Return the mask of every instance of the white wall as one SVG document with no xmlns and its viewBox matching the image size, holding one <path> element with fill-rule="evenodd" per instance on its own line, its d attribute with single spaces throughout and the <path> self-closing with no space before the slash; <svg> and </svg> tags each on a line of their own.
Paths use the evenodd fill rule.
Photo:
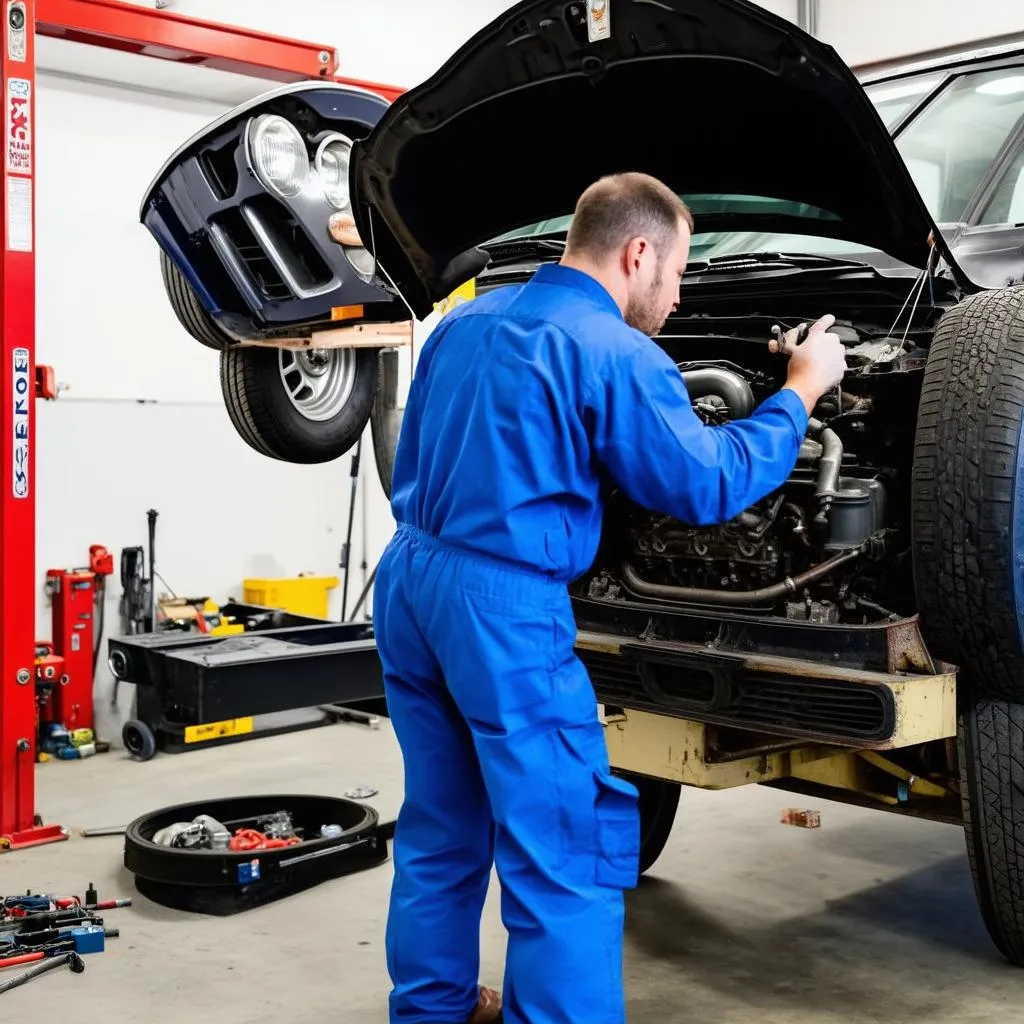
<svg viewBox="0 0 1024 1024">
<path fill-rule="evenodd" d="M 1024 22 L 1019 5 L 1003 0 L 983 0 L 971 3 L 960 0 L 820 0 L 818 36 L 832 45 L 849 65 L 889 59 L 937 48 L 943 48 L 993 36 L 1024 31 Z"/>
</svg>

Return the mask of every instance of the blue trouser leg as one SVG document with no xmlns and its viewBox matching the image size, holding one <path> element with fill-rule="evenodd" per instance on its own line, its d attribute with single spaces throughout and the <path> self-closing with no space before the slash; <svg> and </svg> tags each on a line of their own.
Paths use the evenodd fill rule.
<svg viewBox="0 0 1024 1024">
<path fill-rule="evenodd" d="M 639 829 L 636 788 L 612 776 L 594 694 L 586 672 L 574 654 L 575 625 L 565 588 L 420 539 L 409 543 L 417 550 L 413 588 L 418 619 L 442 670 L 446 685 L 469 726 L 495 821 L 495 860 L 502 888 L 502 912 L 509 939 L 503 999 L 505 1024 L 620 1024 L 625 1021 L 622 969 L 623 889 L 635 884 L 638 869 Z"/>
<path fill-rule="evenodd" d="M 387 964 L 394 986 L 390 1001 L 391 1023 L 466 1022 L 477 1001 L 479 976 L 479 927 L 492 861 L 492 817 L 470 733 L 445 687 L 439 668 L 419 628 L 406 590 L 416 571 L 411 548 L 398 537 L 379 566 L 374 602 L 375 635 L 384 670 L 390 717 L 404 757 L 405 793 L 393 845 L 395 871 L 386 936 Z"/>
</svg>

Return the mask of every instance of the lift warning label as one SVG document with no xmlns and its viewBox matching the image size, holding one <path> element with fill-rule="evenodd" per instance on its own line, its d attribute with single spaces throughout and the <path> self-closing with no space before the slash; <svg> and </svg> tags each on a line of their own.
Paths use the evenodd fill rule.
<svg viewBox="0 0 1024 1024">
<path fill-rule="evenodd" d="M 13 492 L 14 498 L 25 499 L 29 494 L 29 404 L 32 400 L 31 373 L 29 349 L 17 346 L 13 351 L 13 451 L 12 472 Z"/>
<path fill-rule="evenodd" d="M 31 83 L 28 79 L 12 78 L 7 79 L 7 152 L 6 165 L 8 173 L 32 174 L 31 101 Z"/>
</svg>

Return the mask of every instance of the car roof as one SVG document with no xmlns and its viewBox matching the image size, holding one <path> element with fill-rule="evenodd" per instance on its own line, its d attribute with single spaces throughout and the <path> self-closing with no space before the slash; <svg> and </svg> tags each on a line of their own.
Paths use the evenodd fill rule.
<svg viewBox="0 0 1024 1024">
<path fill-rule="evenodd" d="M 948 71 L 992 65 L 1011 64 L 1017 60 L 1024 60 L 1024 36 L 1012 41 L 997 45 L 966 48 L 933 56 L 901 63 L 889 63 L 884 67 L 867 68 L 863 70 L 853 69 L 862 85 L 866 86 L 899 80 L 903 78 L 931 72 Z"/>
</svg>

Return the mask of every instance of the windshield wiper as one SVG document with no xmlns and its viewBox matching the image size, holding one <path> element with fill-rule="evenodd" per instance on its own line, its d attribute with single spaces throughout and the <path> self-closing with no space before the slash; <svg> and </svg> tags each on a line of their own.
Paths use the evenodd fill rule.
<svg viewBox="0 0 1024 1024">
<path fill-rule="evenodd" d="M 756 269 L 763 269 L 776 267 L 780 269 L 813 269 L 817 267 L 860 269 L 871 269 L 870 264 L 860 261 L 810 253 L 772 252 L 752 252 L 709 257 L 703 260 L 695 261 L 687 268 L 687 276 L 715 271 L 733 272 L 747 268 Z"/>
<path fill-rule="evenodd" d="M 490 255 L 489 266 L 511 263 L 521 259 L 542 258 L 548 257 L 555 258 L 560 257 L 564 252 L 566 240 L 553 237 L 536 236 L 493 241 L 482 244 L 478 247 Z"/>
</svg>

